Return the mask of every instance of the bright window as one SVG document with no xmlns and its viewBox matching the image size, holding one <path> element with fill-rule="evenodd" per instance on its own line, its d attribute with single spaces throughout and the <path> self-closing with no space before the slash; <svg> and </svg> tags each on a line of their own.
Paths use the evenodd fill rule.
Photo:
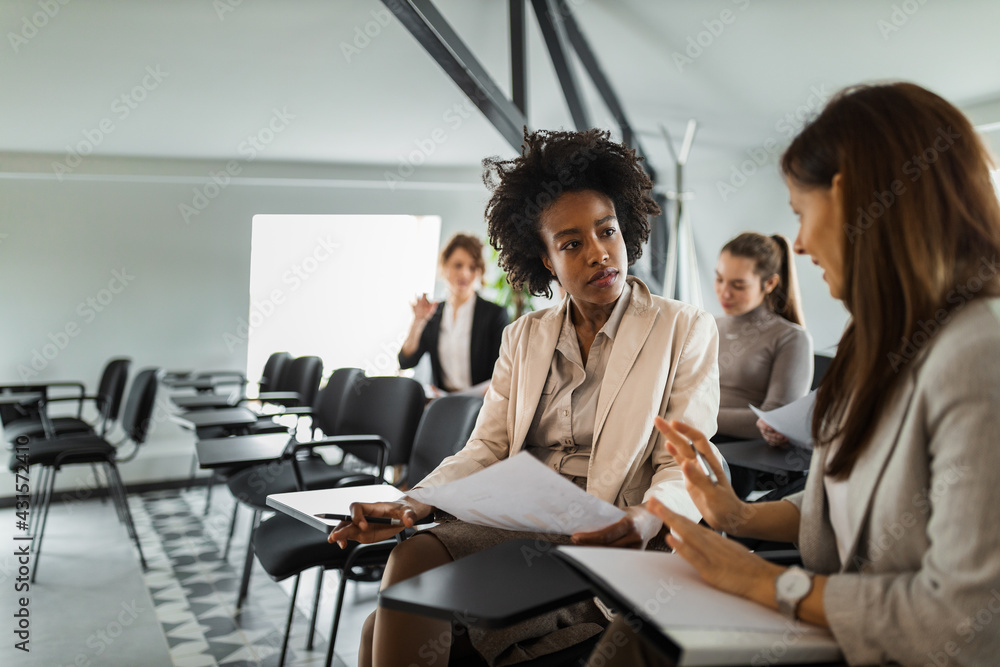
<svg viewBox="0 0 1000 667">
<path fill-rule="evenodd" d="M 434 291 L 441 218 L 434 216 L 378 215 L 255 215 L 252 222 L 249 330 L 247 342 L 248 378 L 256 382 L 270 353 L 288 350 L 293 356 L 316 355 L 323 359 L 325 375 L 340 367 L 359 367 L 370 375 L 394 375 L 398 368 L 396 357 L 412 319 L 410 304 L 415 294 Z"/>
</svg>

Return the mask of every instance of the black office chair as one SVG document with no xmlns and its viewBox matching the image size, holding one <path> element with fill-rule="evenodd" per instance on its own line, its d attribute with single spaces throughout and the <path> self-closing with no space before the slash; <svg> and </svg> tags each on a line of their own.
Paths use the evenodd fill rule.
<svg viewBox="0 0 1000 667">
<path fill-rule="evenodd" d="M 83 383 L 49 383 L 34 386 L 47 388 L 58 386 L 72 386 L 80 388 L 79 395 L 52 397 L 44 396 L 37 405 L 40 414 L 10 421 L 4 425 L 4 436 L 10 442 L 24 442 L 25 438 L 33 440 L 41 438 L 46 439 L 72 434 L 98 434 L 105 437 L 111 430 L 118 418 L 131 361 L 127 358 L 117 358 L 109 361 L 104 367 L 97 391 L 94 395 L 86 395 Z M 59 402 L 77 402 L 77 413 L 76 417 L 51 417 L 47 407 Z M 83 404 L 92 400 L 98 411 L 98 419 L 93 423 L 83 419 Z"/>
<path fill-rule="evenodd" d="M 296 577 L 289 609 L 279 665 L 284 663 L 289 635 L 301 573 L 314 567 L 321 568 L 314 601 L 306 648 L 311 651 L 323 573 L 327 569 L 341 569 L 341 576 L 326 659 L 326 666 L 331 665 L 347 580 L 371 580 L 371 568 L 383 568 L 392 549 L 399 541 L 395 539 L 363 546 L 352 541 L 344 551 L 327 543 L 325 534 L 287 515 L 279 514 L 259 524 L 253 535 L 254 549 L 263 568 L 274 580 L 280 581 L 292 576 Z M 406 482 L 412 485 L 424 478 L 444 459 L 464 447 L 473 429 L 482 404 L 482 398 L 467 396 L 445 396 L 434 401 L 429 405 L 420 421 L 409 458 Z"/>
<path fill-rule="evenodd" d="M 296 425 L 301 417 L 312 417 L 314 404 L 318 393 L 323 373 L 323 362 L 319 356 L 302 356 L 289 361 L 279 372 L 273 389 L 269 386 L 267 392 L 261 392 L 258 398 L 262 403 L 276 406 L 277 409 L 266 409 L 261 412 L 257 422 L 246 429 L 248 434 L 263 433 L 274 433 L 289 432 L 289 427 L 275 421 L 274 417 L 292 414 L 296 415 Z"/>
<path fill-rule="evenodd" d="M 250 400 L 241 386 L 240 395 L 235 396 L 211 393 L 207 394 L 203 393 L 194 396 L 188 395 L 173 396 L 171 400 L 177 407 L 186 410 L 221 409 L 235 406 Z M 287 352 L 277 352 L 271 354 L 266 361 L 258 385 L 258 395 L 276 390 L 278 380 L 285 369 L 292 360 L 292 356 Z"/>
<path fill-rule="evenodd" d="M 336 435 L 311 442 L 291 442 L 286 451 L 286 457 L 281 463 L 261 465 L 241 471 L 229 479 L 227 483 L 235 498 L 253 509 L 252 527 L 240 590 L 236 606 L 240 608 L 247 592 L 253 560 L 253 532 L 259 524 L 262 512 L 270 510 L 265 503 L 267 495 L 305 490 L 378 483 L 383 480 L 385 468 L 388 462 L 409 456 L 418 424 L 426 401 L 422 386 L 412 379 L 396 377 L 359 377 L 344 393 L 344 400 L 339 409 L 335 427 Z M 335 445 L 376 469 L 374 473 L 362 473 L 348 469 L 342 464 L 330 465 L 314 451 L 319 445 Z"/>
<path fill-rule="evenodd" d="M 74 435 L 55 439 L 34 441 L 28 451 L 24 452 L 15 447 L 10 460 L 10 469 L 14 471 L 32 465 L 39 465 L 51 469 L 39 510 L 41 519 L 33 538 L 35 560 L 30 581 L 34 582 L 37 572 L 44 534 L 55 485 L 56 474 L 64 465 L 79 464 L 103 464 L 109 484 L 109 491 L 115 503 L 118 513 L 137 549 L 142 567 L 146 570 L 146 563 L 127 501 L 127 490 L 120 475 L 117 464 L 119 460 L 117 447 L 98 435 Z M 153 412 L 158 382 L 163 373 L 162 369 L 150 368 L 140 372 L 133 381 L 122 419 L 122 426 L 135 448 L 128 458 L 133 457 L 141 444 L 145 441 Z"/>
</svg>

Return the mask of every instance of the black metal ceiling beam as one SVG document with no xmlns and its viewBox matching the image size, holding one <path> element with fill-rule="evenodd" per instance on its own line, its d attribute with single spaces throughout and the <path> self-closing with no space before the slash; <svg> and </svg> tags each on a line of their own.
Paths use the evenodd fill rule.
<svg viewBox="0 0 1000 667">
<path fill-rule="evenodd" d="M 457 34 L 429 0 L 381 0 L 384 4 L 481 111 L 515 150 L 520 153 L 523 137 L 523 128 L 527 123 L 524 113 L 509 100 Z"/>
<path fill-rule="evenodd" d="M 526 21 L 525 0 L 509 0 L 509 19 L 511 70 L 511 87 L 513 104 L 526 116 L 527 112 L 527 101 L 526 90 L 527 86 L 526 59 Z"/>
<path fill-rule="evenodd" d="M 563 20 L 566 35 L 599 93 L 621 129 L 623 141 L 626 145 L 635 147 L 640 156 L 646 155 L 609 80 L 605 74 L 587 40 L 580 29 L 565 0 L 555 0 Z M 647 161 L 643 161 L 643 165 L 647 173 L 654 182 L 656 181 L 656 171 Z"/>
<path fill-rule="evenodd" d="M 589 129 L 591 125 L 574 71 L 567 54 L 568 41 L 566 35 L 560 8 L 553 0 L 532 0 L 534 11 L 559 80 L 576 129 L 580 131 Z"/>
</svg>

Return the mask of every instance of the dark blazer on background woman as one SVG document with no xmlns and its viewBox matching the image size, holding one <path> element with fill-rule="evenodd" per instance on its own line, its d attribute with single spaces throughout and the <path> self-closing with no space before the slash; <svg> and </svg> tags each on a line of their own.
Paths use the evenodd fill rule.
<svg viewBox="0 0 1000 667">
<path fill-rule="evenodd" d="M 472 385 L 476 385 L 491 379 L 494 367 L 499 354 L 503 330 L 509 322 L 506 309 L 476 295 L 471 333 L 470 350 L 471 361 L 470 370 Z M 442 317 L 445 309 L 443 300 L 427 323 L 421 335 L 418 349 L 412 355 L 406 356 L 399 352 L 398 359 L 401 370 L 415 367 L 425 353 L 430 353 L 434 385 L 443 388 L 443 376 L 438 349 Z"/>
</svg>

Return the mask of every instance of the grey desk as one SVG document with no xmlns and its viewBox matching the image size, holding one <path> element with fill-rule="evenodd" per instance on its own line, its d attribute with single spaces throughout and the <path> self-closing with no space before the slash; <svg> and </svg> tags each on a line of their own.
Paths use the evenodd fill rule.
<svg viewBox="0 0 1000 667">
<path fill-rule="evenodd" d="M 554 557 L 554 545 L 542 551 L 535 540 L 514 540 L 426 572 L 385 589 L 380 593 L 379 604 L 385 608 L 449 620 L 456 620 L 463 624 L 489 628 L 506 626 L 594 596 L 586 581 Z"/>
<path fill-rule="evenodd" d="M 181 378 L 165 380 L 164 384 L 173 389 L 194 389 L 198 391 L 212 391 L 218 384 L 222 384 L 218 380 L 211 378 L 199 378 Z"/>
<path fill-rule="evenodd" d="M 221 395 L 210 393 L 203 393 L 195 395 L 172 396 L 171 401 L 178 407 L 186 410 L 209 409 L 222 409 L 236 406 L 239 401 L 239 397 L 232 397 L 228 395 Z"/>
<path fill-rule="evenodd" d="M 260 434 L 201 440 L 196 442 L 196 453 L 200 467 L 206 469 L 242 464 L 263 463 L 280 459 L 291 438 L 288 434 L 278 433 L 274 434 Z"/>
<path fill-rule="evenodd" d="M 716 444 L 729 465 L 770 473 L 799 472 L 808 472 L 812 451 L 790 445 L 786 450 L 770 446 L 764 439 L 755 440 L 727 442 Z"/>
<path fill-rule="evenodd" d="M 27 405 L 38 402 L 43 398 L 43 394 L 38 392 L 18 392 L 14 393 L 0 393 L 0 405 Z"/>
<path fill-rule="evenodd" d="M 257 423 L 259 417 L 247 408 L 236 407 L 227 409 L 199 411 L 177 415 L 172 415 L 171 419 L 185 428 L 192 430 L 213 427 L 234 428 L 245 427 Z"/>
</svg>

